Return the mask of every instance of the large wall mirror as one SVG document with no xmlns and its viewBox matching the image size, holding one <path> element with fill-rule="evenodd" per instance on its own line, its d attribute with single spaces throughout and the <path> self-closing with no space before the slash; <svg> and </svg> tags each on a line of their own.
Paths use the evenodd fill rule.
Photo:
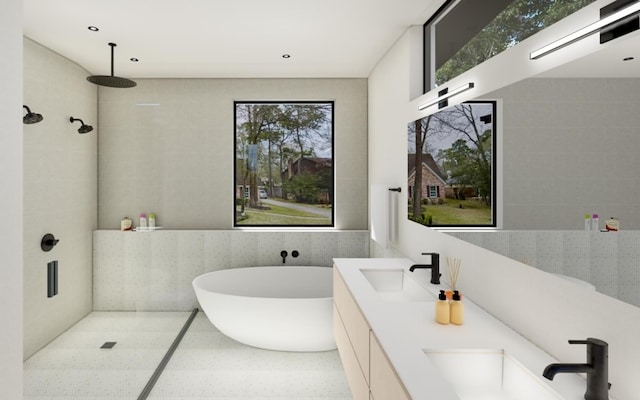
<svg viewBox="0 0 640 400">
<path fill-rule="evenodd" d="M 598 291 L 640 307 L 640 249 L 640 118 L 640 33 L 636 30 L 618 43 L 610 42 L 599 51 L 537 76 L 533 76 L 482 96 L 482 100 L 495 99 L 502 104 L 503 231 L 490 234 L 452 233 L 459 237 L 544 270 L 574 277 L 594 284 Z M 585 214 L 598 214 L 602 230 L 606 218 L 615 217 L 620 221 L 620 233 L 581 233 L 585 228 Z"/>
</svg>

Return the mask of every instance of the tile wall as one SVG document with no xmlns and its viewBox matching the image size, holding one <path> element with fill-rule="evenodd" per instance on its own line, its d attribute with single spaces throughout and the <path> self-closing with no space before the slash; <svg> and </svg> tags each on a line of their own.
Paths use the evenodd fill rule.
<svg viewBox="0 0 640 400">
<path fill-rule="evenodd" d="M 190 310 L 198 306 L 191 283 L 194 278 L 206 272 L 229 268 L 274 265 L 282 265 L 281 250 L 299 250 L 300 256 L 296 259 L 287 256 L 286 265 L 304 265 L 331 266 L 333 257 L 369 257 L 369 231 L 267 232 L 224 230 L 132 232 L 124 232 L 109 230 L 94 231 L 93 242 L 93 310 L 98 311 L 179 311 Z"/>
<path fill-rule="evenodd" d="M 573 231 L 502 231 L 498 232 L 464 232 L 450 233 L 451 235 L 526 264 L 533 266 L 547 272 L 563 274 L 592 283 L 597 291 L 636 306 L 640 306 L 640 231 L 623 231 L 615 233 Z"/>
<path fill-rule="evenodd" d="M 97 229 L 98 185 L 96 180 L 98 160 L 97 139 L 101 133 L 97 123 L 97 87 L 85 79 L 90 74 L 79 65 L 24 37 L 24 77 L 23 81 L 24 103 L 34 112 L 42 114 L 44 119 L 37 124 L 23 125 L 23 198 L 23 245 L 24 307 L 24 358 L 28 357 L 67 329 L 91 311 L 91 253 L 92 232 Z M 58 260 L 58 295 L 47 298 L 47 263 Z M 44 252 L 39 245 L 45 233 L 51 233 L 61 241 L 49 252 Z M 78 134 L 79 124 L 69 122 L 71 115 L 96 128 L 91 133 Z"/>
</svg>

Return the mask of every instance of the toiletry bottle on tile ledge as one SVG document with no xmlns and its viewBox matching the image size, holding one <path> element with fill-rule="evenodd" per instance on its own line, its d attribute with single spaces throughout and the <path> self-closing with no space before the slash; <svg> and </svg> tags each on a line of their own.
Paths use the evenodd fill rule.
<svg viewBox="0 0 640 400">
<path fill-rule="evenodd" d="M 146 214 L 142 213 L 141 215 L 140 213 L 140 217 L 139 226 L 141 228 L 147 228 L 147 218 Z"/>
<path fill-rule="evenodd" d="M 599 230 L 599 218 L 598 214 L 593 214 L 592 217 L 591 221 L 592 223 L 592 231 L 598 232 Z"/>
<path fill-rule="evenodd" d="M 450 307 L 449 303 L 446 298 L 445 290 L 440 290 L 440 295 L 439 293 L 438 299 L 435 303 L 435 318 L 437 323 L 444 324 L 449 324 L 450 320 Z"/>
<path fill-rule="evenodd" d="M 589 231 L 592 229 L 591 226 L 591 214 L 585 214 L 584 217 L 584 227 L 585 231 Z"/>
<path fill-rule="evenodd" d="M 148 227 L 151 228 L 155 228 L 156 226 L 156 215 L 153 213 L 149 213 L 148 216 Z"/>
<path fill-rule="evenodd" d="M 450 304 L 450 323 L 457 325 L 462 325 L 464 321 L 464 306 L 461 301 L 461 297 L 458 290 L 455 290 L 453 294 L 452 300 Z"/>
<path fill-rule="evenodd" d="M 121 220 L 121 231 L 128 231 L 132 230 L 132 220 L 125 216 L 123 220 Z"/>
</svg>

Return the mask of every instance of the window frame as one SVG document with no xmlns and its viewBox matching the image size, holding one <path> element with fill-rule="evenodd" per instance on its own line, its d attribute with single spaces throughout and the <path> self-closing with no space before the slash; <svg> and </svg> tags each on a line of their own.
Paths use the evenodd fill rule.
<svg viewBox="0 0 640 400">
<path fill-rule="evenodd" d="M 498 129 L 502 126 L 499 122 L 501 110 L 499 104 L 499 100 L 492 99 L 466 101 L 459 104 L 491 104 L 492 119 L 490 123 L 491 131 L 491 188 L 490 192 L 491 200 L 491 222 L 487 224 L 433 224 L 430 218 L 426 218 L 429 223 L 422 223 L 408 217 L 411 210 L 411 204 L 408 204 L 408 213 L 407 217 L 411 221 L 437 229 L 456 229 L 460 228 L 469 229 L 496 229 L 500 227 L 499 215 L 502 199 L 497 197 L 501 191 L 500 187 L 501 183 L 498 180 L 498 169 L 501 168 L 501 149 L 498 147 L 500 142 Z M 407 200 L 411 200 L 415 192 L 409 184 L 408 196 Z M 448 111 L 447 109 L 442 109 L 430 115 Z M 428 185 L 429 194 L 428 198 L 432 199 L 430 191 L 432 185 Z M 447 191 L 443 186 L 445 200 Z M 428 115 L 418 120 L 422 120 L 430 116 Z M 410 125 L 416 123 L 413 120 Z M 424 143 L 422 147 L 427 147 Z M 448 107 L 449 109 L 456 106 Z M 406 177 L 409 179 L 411 175 Z"/>
<path fill-rule="evenodd" d="M 233 229 L 257 229 L 261 228 L 280 229 L 287 230 L 299 228 L 312 228 L 335 229 L 336 224 L 335 217 L 336 182 L 335 157 L 335 100 L 234 100 L 233 105 L 234 126 L 233 133 L 234 137 L 233 166 Z M 237 179 L 239 171 L 238 158 L 238 110 L 240 105 L 325 105 L 330 107 L 330 111 L 328 115 L 330 119 L 330 135 L 331 157 L 314 157 L 320 159 L 330 159 L 330 167 L 324 166 L 325 170 L 329 169 L 331 177 L 325 181 L 331 182 L 327 195 L 330 201 L 330 207 L 329 224 L 315 224 L 311 223 L 299 224 L 256 224 L 242 223 L 238 220 L 237 203 L 238 199 L 237 194 L 238 188 Z M 260 202 L 259 191 L 262 186 L 258 186 L 258 199 Z M 286 170 L 276 172 L 281 176 Z M 250 190 L 246 186 L 244 190 Z"/>
</svg>

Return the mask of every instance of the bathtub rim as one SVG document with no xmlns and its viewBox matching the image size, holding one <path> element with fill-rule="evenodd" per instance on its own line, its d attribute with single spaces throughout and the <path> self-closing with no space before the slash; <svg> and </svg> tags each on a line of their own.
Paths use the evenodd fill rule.
<svg viewBox="0 0 640 400">
<path fill-rule="evenodd" d="M 328 296 L 300 297 L 295 297 L 291 296 L 285 297 L 263 296 L 250 295 L 229 293 L 210 290 L 200 285 L 197 285 L 197 281 L 203 280 L 207 277 L 216 273 L 221 273 L 233 271 L 241 269 L 246 270 L 254 270 L 266 268 L 269 269 L 273 268 L 284 269 L 300 268 L 307 269 L 325 269 L 333 272 L 333 266 L 299 265 L 267 265 L 263 266 L 240 267 L 232 268 L 228 268 L 205 272 L 192 280 L 192 288 L 227 296 L 260 299 L 279 299 L 295 301 L 324 300 L 333 299 L 333 293 Z"/>
</svg>

